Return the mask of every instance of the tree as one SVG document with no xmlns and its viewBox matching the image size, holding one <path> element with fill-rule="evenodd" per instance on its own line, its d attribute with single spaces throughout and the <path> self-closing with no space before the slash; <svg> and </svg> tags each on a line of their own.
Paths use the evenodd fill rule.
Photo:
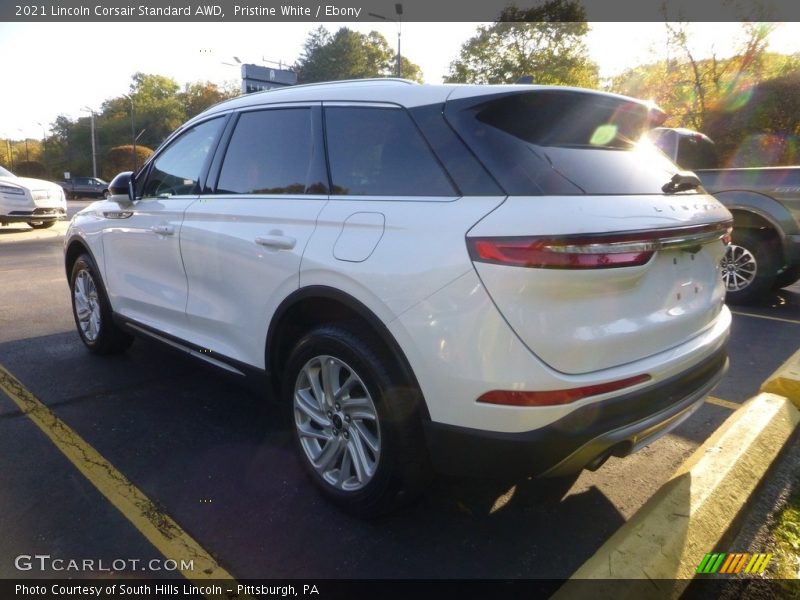
<svg viewBox="0 0 800 600">
<path fill-rule="evenodd" d="M 303 53 L 294 67 L 300 83 L 383 77 L 395 75 L 396 55 L 382 35 L 374 31 L 365 35 L 343 27 L 332 35 L 324 27 L 320 27 L 310 33 L 304 45 Z M 401 57 L 401 68 L 403 77 L 421 82 L 422 76 L 420 68 L 405 57 Z"/>
<path fill-rule="evenodd" d="M 772 25 L 746 23 L 742 25 L 742 34 L 732 57 L 721 58 L 714 52 L 707 58 L 699 58 L 688 42 L 693 36 L 687 23 L 672 24 L 667 23 L 669 59 L 627 70 L 611 82 L 610 91 L 653 100 L 671 116 L 666 124 L 703 130 L 710 114 L 721 109 L 734 110 L 748 99 L 754 86 L 764 81 L 794 72 L 800 65 L 800 57 L 766 52 L 769 35 L 773 29 Z"/>
<path fill-rule="evenodd" d="M 732 110 L 724 104 L 707 112 L 703 131 L 714 139 L 723 162 L 727 167 L 751 167 L 789 165 L 798 164 L 800 157 L 800 69 L 796 69 L 793 73 L 765 81 L 756 85 L 751 89 L 747 99 Z"/>
<path fill-rule="evenodd" d="M 109 178 L 113 178 L 117 173 L 124 171 L 133 171 L 135 166 L 140 168 L 144 163 L 153 153 L 153 149 L 143 146 L 137 145 L 134 159 L 134 147 L 131 145 L 122 145 L 111 148 L 108 152 L 104 161 L 103 170 L 104 174 Z"/>
<path fill-rule="evenodd" d="M 548 0 L 538 7 L 523 10 L 511 5 L 505 8 L 494 25 L 478 27 L 476 35 L 463 44 L 458 58 L 450 64 L 450 71 L 445 81 L 456 83 L 513 83 L 523 76 L 532 76 L 534 83 L 594 87 L 598 84 L 598 66 L 590 60 L 584 38 L 588 31 L 584 8 L 575 0 Z"/>
<path fill-rule="evenodd" d="M 178 94 L 179 99 L 183 105 L 184 111 L 184 118 L 188 119 L 193 117 L 215 104 L 227 99 L 235 97 L 239 92 L 234 89 L 222 89 L 214 83 L 208 82 L 194 82 L 196 83 L 186 84 L 183 91 Z"/>
</svg>

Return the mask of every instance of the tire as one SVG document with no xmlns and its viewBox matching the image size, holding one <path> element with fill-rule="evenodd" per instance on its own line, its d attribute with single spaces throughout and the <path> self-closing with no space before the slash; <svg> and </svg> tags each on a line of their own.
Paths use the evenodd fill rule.
<svg viewBox="0 0 800 600">
<path fill-rule="evenodd" d="M 88 254 L 82 254 L 74 263 L 70 277 L 70 286 L 73 315 L 80 338 L 89 351 L 95 354 L 102 355 L 121 353 L 131 345 L 134 337 L 121 329 L 114 323 L 111 307 L 94 262 Z"/>
<path fill-rule="evenodd" d="M 56 221 L 51 220 L 49 221 L 28 221 L 28 225 L 34 229 L 44 229 L 49 228 L 55 225 Z"/>
<path fill-rule="evenodd" d="M 104 190 L 102 194 L 102 198 L 104 199 L 108 199 L 110 195 L 110 194 L 109 190 Z"/>
<path fill-rule="evenodd" d="M 395 510 L 417 498 L 432 476 L 422 430 L 421 411 L 422 397 L 418 388 L 403 378 L 395 361 L 376 337 L 363 327 L 336 325 L 318 327 L 301 338 L 291 353 L 284 373 L 283 398 L 291 409 L 291 422 L 301 462 L 322 494 L 346 512 L 361 517 L 370 518 Z"/>
<path fill-rule="evenodd" d="M 733 230 L 732 243 L 727 246 L 725 255 L 721 263 L 722 274 L 727 293 L 726 300 L 729 304 L 749 304 L 761 299 L 771 290 L 775 282 L 778 265 L 778 250 L 767 234 L 754 230 Z"/>
<path fill-rule="evenodd" d="M 796 266 L 789 267 L 776 277 L 776 279 L 773 285 L 773 289 L 778 290 L 789 286 L 800 280 L 800 265 L 794 265 Z"/>
</svg>

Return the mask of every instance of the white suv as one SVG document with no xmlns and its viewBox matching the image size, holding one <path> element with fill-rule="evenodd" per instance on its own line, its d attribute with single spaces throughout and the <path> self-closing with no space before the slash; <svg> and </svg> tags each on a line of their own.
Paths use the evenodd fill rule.
<svg viewBox="0 0 800 600">
<path fill-rule="evenodd" d="M 420 492 L 432 468 L 458 474 L 569 475 L 637 450 L 688 417 L 725 373 L 729 319 L 719 267 L 731 221 L 729 212 L 658 151 L 635 143 L 648 127 L 649 107 L 634 99 L 579 89 L 520 85 L 508 86 L 419 85 L 400 80 L 368 80 L 303 86 L 243 96 L 212 107 L 177 130 L 135 176 L 120 174 L 111 185 L 112 198 L 89 206 L 74 217 L 65 240 L 66 268 L 79 335 L 91 352 L 106 353 L 125 350 L 134 334 L 152 337 L 234 374 L 263 376 L 290 411 L 299 453 L 311 476 L 326 496 L 352 512 L 372 514 L 392 509 Z"/>
</svg>

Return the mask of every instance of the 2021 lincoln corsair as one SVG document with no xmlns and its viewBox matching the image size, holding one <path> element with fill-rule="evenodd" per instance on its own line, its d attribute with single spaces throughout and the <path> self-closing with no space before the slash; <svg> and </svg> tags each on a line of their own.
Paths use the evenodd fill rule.
<svg viewBox="0 0 800 600">
<path fill-rule="evenodd" d="M 112 198 L 87 207 L 73 218 L 64 244 L 77 332 L 92 353 L 124 351 L 134 334 L 153 337 L 235 374 L 267 374 L 280 401 L 291 407 L 292 425 L 302 461 L 322 493 L 348 510 L 367 515 L 389 510 L 419 493 L 433 469 L 462 474 L 567 475 L 637 450 L 687 418 L 724 374 L 730 318 L 719 269 L 731 214 L 657 150 L 636 142 L 649 125 L 649 106 L 634 99 L 580 89 L 523 85 L 495 86 L 420 85 L 400 80 L 367 80 L 301 86 L 243 96 L 214 106 L 179 128 L 136 175 L 122 174 L 112 182 Z"/>
</svg>

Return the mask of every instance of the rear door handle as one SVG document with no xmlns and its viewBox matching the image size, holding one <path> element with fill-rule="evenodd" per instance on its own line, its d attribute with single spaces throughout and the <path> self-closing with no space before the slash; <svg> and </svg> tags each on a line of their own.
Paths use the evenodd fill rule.
<svg viewBox="0 0 800 600">
<path fill-rule="evenodd" d="M 259 245 L 275 249 L 290 250 L 294 248 L 296 244 L 296 239 L 288 236 L 272 234 L 255 238 L 255 242 Z"/>
<path fill-rule="evenodd" d="M 152 227 L 151 226 L 151 230 L 156 233 L 162 235 L 174 235 L 174 227 L 170 225 L 157 225 Z"/>
</svg>

